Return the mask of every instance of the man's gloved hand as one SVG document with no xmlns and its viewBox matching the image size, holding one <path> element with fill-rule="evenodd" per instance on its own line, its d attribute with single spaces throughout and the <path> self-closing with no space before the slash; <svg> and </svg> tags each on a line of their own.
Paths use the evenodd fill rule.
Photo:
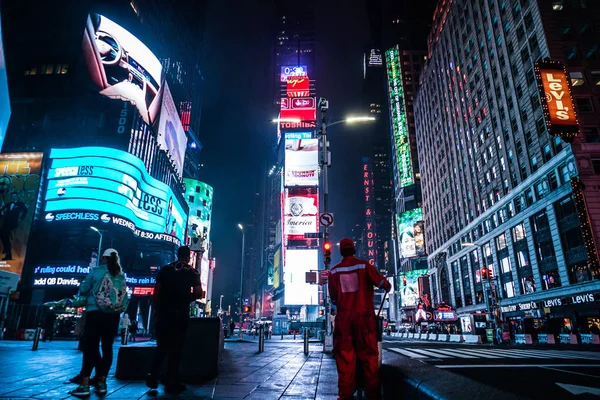
<svg viewBox="0 0 600 400">
<path fill-rule="evenodd" d="M 384 280 L 384 284 L 383 289 L 387 292 L 385 293 L 389 293 L 392 287 L 391 286 L 390 282 L 386 280 L 385 282 Z"/>
</svg>

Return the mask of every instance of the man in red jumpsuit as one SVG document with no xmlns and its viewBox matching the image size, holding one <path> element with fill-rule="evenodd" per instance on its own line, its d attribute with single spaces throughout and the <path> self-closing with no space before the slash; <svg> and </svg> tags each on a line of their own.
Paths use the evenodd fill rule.
<svg viewBox="0 0 600 400">
<path fill-rule="evenodd" d="M 357 259 L 354 243 L 351 239 L 345 238 L 340 241 L 339 246 L 343 260 L 331 269 L 328 285 L 331 301 L 336 313 L 334 335 L 334 351 L 338 374 L 339 400 L 352 399 L 356 388 L 355 376 L 358 356 L 362 363 L 364 373 L 365 393 L 369 400 L 380 399 L 380 380 L 378 368 L 378 350 L 376 332 L 376 319 L 374 307 L 374 286 L 385 289 L 387 293 L 392 287 L 388 280 L 375 269 L 368 261 Z"/>
</svg>

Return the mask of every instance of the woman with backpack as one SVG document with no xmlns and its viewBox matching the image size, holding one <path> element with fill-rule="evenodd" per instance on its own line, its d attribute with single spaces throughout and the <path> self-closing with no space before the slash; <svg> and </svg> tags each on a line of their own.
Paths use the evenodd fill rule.
<svg viewBox="0 0 600 400">
<path fill-rule="evenodd" d="M 80 286 L 79 295 L 87 297 L 86 314 L 86 325 L 84 331 L 83 365 L 81 372 L 81 384 L 75 389 L 69 393 L 75 396 L 85 397 L 90 395 L 90 376 L 95 366 L 97 382 L 95 386 L 97 394 L 103 394 L 107 393 L 106 378 L 112 364 L 114 339 L 119 325 L 120 315 L 127 307 L 129 299 L 124 275 L 119 262 L 119 257 L 116 249 L 107 249 L 102 256 L 100 265 L 92 270 Z M 102 345 L 102 355 L 100 354 L 99 347 L 100 341 Z"/>
</svg>

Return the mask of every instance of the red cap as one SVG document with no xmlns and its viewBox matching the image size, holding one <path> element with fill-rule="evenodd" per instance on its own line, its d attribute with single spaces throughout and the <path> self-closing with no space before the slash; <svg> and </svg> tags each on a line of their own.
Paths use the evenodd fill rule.
<svg viewBox="0 0 600 400">
<path fill-rule="evenodd" d="M 351 249 L 355 247 L 355 245 L 352 239 L 346 238 L 345 238 L 341 240 L 339 244 L 341 250 L 342 249 Z"/>
</svg>

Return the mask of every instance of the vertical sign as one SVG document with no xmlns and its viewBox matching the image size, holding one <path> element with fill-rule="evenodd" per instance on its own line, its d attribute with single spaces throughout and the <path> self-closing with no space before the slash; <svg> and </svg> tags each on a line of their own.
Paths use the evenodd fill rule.
<svg viewBox="0 0 600 400">
<path fill-rule="evenodd" d="M 540 96 L 540 100 L 544 113 L 545 121 L 548 132 L 552 135 L 559 136 L 567 142 L 571 142 L 575 136 L 579 133 L 579 126 L 572 99 L 566 70 L 561 63 L 550 61 L 535 63 L 535 72 Z"/>
<path fill-rule="evenodd" d="M 386 59 L 388 86 L 389 104 L 392 129 L 392 142 L 393 148 L 394 168 L 398 171 L 399 181 L 397 184 L 401 187 L 412 185 L 414 182 L 407 121 L 404 99 L 401 63 L 398 45 L 386 51 Z"/>
<path fill-rule="evenodd" d="M 376 253 L 375 215 L 374 208 L 374 203 L 373 190 L 374 184 L 373 180 L 372 163 L 371 158 L 363 157 L 363 181 L 365 204 L 366 244 L 367 260 L 374 266 L 377 258 Z"/>
<path fill-rule="evenodd" d="M 42 158 L 43 153 L 14 153 L 12 154 L 0 154 L 0 238 L 3 256 L 0 262 L 0 270 L 21 274 L 24 262 L 27 244 L 36 207 L 40 182 Z"/>
</svg>

